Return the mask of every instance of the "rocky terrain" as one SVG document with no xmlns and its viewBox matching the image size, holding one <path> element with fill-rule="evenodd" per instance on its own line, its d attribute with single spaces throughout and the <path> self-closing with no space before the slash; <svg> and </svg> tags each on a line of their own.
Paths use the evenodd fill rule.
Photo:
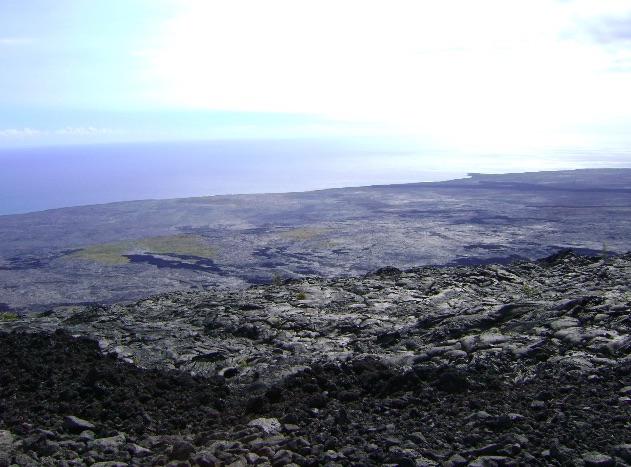
<svg viewBox="0 0 631 467">
<path fill-rule="evenodd" d="M 220 287 L 229 289 L 270 282 L 275 278 L 328 277 L 365 274 L 387 264 L 404 269 L 420 265 L 459 265 L 493 263 L 544 257 L 564 247 L 587 253 L 631 251 L 631 169 L 586 169 L 582 170 L 493 175 L 472 174 L 470 178 L 441 182 L 348 188 L 294 193 L 218 196 L 167 200 L 150 200 L 68 208 L 18 215 L 0 216 L 0 311 L 42 311 L 54 304 L 116 303 L 129 302 L 162 292 Z"/>
<path fill-rule="evenodd" d="M 39 314 L 2 313 L 0 321 L 0 465 L 201 465 L 331 465 L 455 466 L 538 465 L 631 466 L 631 254 L 587 257 L 566 250 L 538 261 L 461 267 L 384 268 L 363 276 L 326 279 L 311 277 L 237 290 L 216 289 L 162 294 L 130 304 L 55 307 Z"/>
</svg>

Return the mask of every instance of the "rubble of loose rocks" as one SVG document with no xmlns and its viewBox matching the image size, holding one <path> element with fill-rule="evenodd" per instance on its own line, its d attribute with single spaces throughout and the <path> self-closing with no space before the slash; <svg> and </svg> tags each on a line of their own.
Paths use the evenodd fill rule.
<svg viewBox="0 0 631 467">
<path fill-rule="evenodd" d="M 179 292 L 153 297 L 130 305 L 62 307 L 0 323 L 0 466 L 7 465 L 401 465 L 475 465 L 631 465 L 631 254 L 607 258 L 584 257 L 565 250 L 542 261 L 472 267 L 395 269 L 387 267 L 365 276 L 331 279 L 312 278 L 234 291 Z"/>
</svg>

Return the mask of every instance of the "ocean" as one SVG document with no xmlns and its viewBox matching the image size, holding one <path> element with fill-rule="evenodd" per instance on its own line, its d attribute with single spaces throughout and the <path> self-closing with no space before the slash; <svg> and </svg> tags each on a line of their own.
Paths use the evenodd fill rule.
<svg viewBox="0 0 631 467">
<path fill-rule="evenodd" d="M 628 167 L 631 161 L 627 154 L 594 157 L 594 153 L 532 157 L 520 155 L 504 156 L 490 154 L 468 155 L 448 153 L 428 149 L 407 151 L 400 148 L 389 149 L 385 146 L 376 149 L 318 140 L 277 140 L 251 141 L 228 140 L 222 141 L 179 143 L 145 143 L 4 149 L 0 150 L 0 215 L 23 213 L 72 206 L 144 199 L 160 199 L 211 195 L 303 191 L 327 188 L 444 180 L 464 177 L 469 172 L 498 172 L 612 166 Z"/>
</svg>

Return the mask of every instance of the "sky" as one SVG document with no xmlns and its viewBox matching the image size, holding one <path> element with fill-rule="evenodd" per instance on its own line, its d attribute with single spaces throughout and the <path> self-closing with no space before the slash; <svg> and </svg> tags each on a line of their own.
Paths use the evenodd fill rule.
<svg viewBox="0 0 631 467">
<path fill-rule="evenodd" d="M 361 0 L 90 0 L 1 0 L 0 13 L 0 148 L 119 142 L 236 139 L 317 138 L 383 142 L 442 151 L 512 154 L 535 151 L 611 150 L 631 154 L 631 0 L 481 0 L 477 1 Z"/>
</svg>

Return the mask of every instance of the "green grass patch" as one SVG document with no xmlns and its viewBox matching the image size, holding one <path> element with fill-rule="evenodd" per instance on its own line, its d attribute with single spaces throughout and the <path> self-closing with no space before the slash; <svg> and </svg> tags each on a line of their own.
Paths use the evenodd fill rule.
<svg viewBox="0 0 631 467">
<path fill-rule="evenodd" d="M 81 259 L 109 265 L 121 265 L 129 263 L 129 259 L 124 256 L 132 247 L 131 243 L 125 242 L 116 243 L 100 244 L 90 246 L 73 253 L 68 256 L 71 258 Z"/>
<path fill-rule="evenodd" d="M 167 236 L 150 237 L 133 241 L 129 241 L 92 245 L 70 254 L 68 257 L 72 259 L 81 259 L 108 265 L 123 265 L 129 263 L 129 259 L 124 255 L 135 254 L 180 255 L 207 258 L 214 257 L 215 251 L 203 238 L 195 235 L 180 234 Z"/>
<path fill-rule="evenodd" d="M 296 241 L 303 241 L 310 240 L 317 237 L 322 235 L 329 231 L 329 229 L 323 228 L 313 228 L 306 227 L 302 228 L 297 228 L 281 232 L 279 235 L 280 237 Z"/>
<path fill-rule="evenodd" d="M 5 321 L 3 322 L 10 321 L 14 321 L 18 319 L 19 317 L 16 313 L 10 312 L 1 312 L 0 315 L 0 321 Z"/>
</svg>

